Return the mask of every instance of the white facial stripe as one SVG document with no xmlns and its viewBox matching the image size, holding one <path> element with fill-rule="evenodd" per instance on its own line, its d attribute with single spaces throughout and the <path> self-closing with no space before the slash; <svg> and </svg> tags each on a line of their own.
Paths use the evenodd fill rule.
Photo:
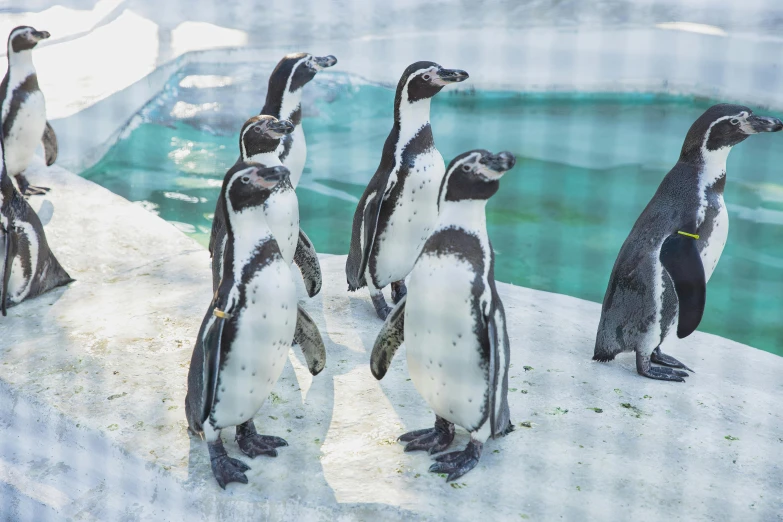
<svg viewBox="0 0 783 522">
<path fill-rule="evenodd" d="M 26 36 L 28 40 L 32 40 L 31 35 L 34 29 L 30 28 L 24 28 L 22 29 L 18 29 L 12 32 L 8 40 L 8 46 L 7 51 L 9 56 L 13 54 L 16 55 L 16 54 L 29 53 L 30 51 L 29 49 L 24 51 L 14 52 L 12 47 L 12 43 L 13 39 L 19 36 Z"/>
<path fill-rule="evenodd" d="M 242 158 L 247 160 L 247 152 L 244 141 L 245 141 L 245 135 L 255 127 L 261 124 L 265 123 L 265 120 L 255 122 L 254 124 L 248 126 L 242 133 L 240 142 Z"/>
<path fill-rule="evenodd" d="M 229 194 L 233 185 L 236 181 L 238 179 L 247 172 L 248 169 L 244 169 L 241 171 L 237 172 L 232 176 L 227 185 L 225 195 L 226 203 L 229 215 L 230 216 L 234 213 L 234 209 L 230 199 Z"/>
<path fill-rule="evenodd" d="M 463 165 L 472 163 L 480 159 L 480 153 L 473 153 L 458 161 L 452 168 L 448 169 L 444 177 L 444 180 L 442 184 L 442 190 L 439 196 L 439 205 L 442 203 L 445 196 L 450 179 L 453 173 L 461 169 Z"/>
<path fill-rule="evenodd" d="M 434 78 L 436 78 L 437 68 L 433 66 L 428 68 L 418 70 L 411 74 L 406 81 L 403 91 L 403 100 L 407 102 L 408 100 L 408 87 L 411 81 L 415 78 L 424 74 L 428 73 Z"/>
<path fill-rule="evenodd" d="M 243 131 L 240 140 L 241 154 L 243 159 L 247 159 L 247 152 L 246 147 L 244 142 L 245 140 L 245 136 L 247 133 L 254 125 L 250 125 Z"/>
<path fill-rule="evenodd" d="M 719 118 L 710 124 L 709 130 L 705 133 L 705 137 L 703 141 L 701 149 L 703 154 L 707 152 L 707 143 L 711 134 L 713 127 L 717 124 L 723 121 L 732 119 L 739 118 L 739 115 L 729 115 L 731 116 L 726 116 Z M 743 111 L 744 112 L 740 114 L 745 114 L 747 117 L 747 113 Z"/>
<path fill-rule="evenodd" d="M 290 74 L 287 80 L 281 103 L 280 113 L 279 115 L 281 119 L 290 119 L 301 103 L 302 88 L 297 89 L 295 92 L 290 92 L 291 84 L 293 76 L 298 67 L 309 59 L 307 55 L 296 63 L 292 69 Z"/>
<path fill-rule="evenodd" d="M 463 165 L 467 164 L 471 165 L 478 162 L 481 158 L 481 154 L 477 152 L 474 152 L 462 159 L 457 162 L 451 170 L 452 172 L 457 170 L 457 169 L 462 167 Z"/>
<path fill-rule="evenodd" d="M 9 38 L 9 40 L 11 40 L 16 37 L 22 35 L 30 35 L 33 31 L 33 29 L 28 27 L 28 28 L 17 29 L 12 32 Z"/>
<path fill-rule="evenodd" d="M 298 61 L 294 66 L 287 80 L 286 88 L 286 92 L 289 92 L 290 90 L 292 79 L 298 67 L 312 59 L 312 55 L 307 55 Z"/>
</svg>

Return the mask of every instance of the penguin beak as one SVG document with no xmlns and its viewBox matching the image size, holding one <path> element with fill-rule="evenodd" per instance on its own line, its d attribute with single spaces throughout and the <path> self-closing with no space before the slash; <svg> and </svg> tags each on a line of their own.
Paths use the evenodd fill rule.
<svg viewBox="0 0 783 522">
<path fill-rule="evenodd" d="M 316 70 L 320 70 L 334 66 L 337 62 L 337 58 L 332 55 L 321 57 L 314 57 L 313 61 Z"/>
<path fill-rule="evenodd" d="M 265 168 L 261 170 L 253 181 L 258 185 L 268 189 L 275 187 L 280 182 L 287 178 L 290 174 L 290 172 L 285 166 L 277 166 L 273 167 Z"/>
<path fill-rule="evenodd" d="M 464 81 L 470 77 L 467 72 L 463 70 L 453 69 L 446 69 L 440 68 L 437 73 L 437 76 L 433 79 L 433 83 L 440 85 L 446 85 L 452 83 L 456 83 Z"/>
<path fill-rule="evenodd" d="M 752 115 L 746 119 L 746 124 L 741 127 L 742 131 L 746 134 L 754 134 L 764 132 L 777 132 L 783 129 L 783 122 L 777 118 Z"/>
<path fill-rule="evenodd" d="M 506 172 L 514 167 L 516 161 L 514 155 L 510 152 L 504 151 L 497 154 L 491 154 L 483 156 L 479 162 L 482 166 L 482 173 L 491 180 L 496 180 L 503 176 Z"/>
<path fill-rule="evenodd" d="M 46 39 L 50 38 L 51 34 L 47 31 L 35 31 L 31 33 L 32 39 L 36 42 Z"/>
<path fill-rule="evenodd" d="M 288 120 L 280 120 L 269 123 L 266 128 L 267 134 L 275 138 L 279 138 L 283 136 L 291 133 L 294 129 L 293 123 Z"/>
</svg>

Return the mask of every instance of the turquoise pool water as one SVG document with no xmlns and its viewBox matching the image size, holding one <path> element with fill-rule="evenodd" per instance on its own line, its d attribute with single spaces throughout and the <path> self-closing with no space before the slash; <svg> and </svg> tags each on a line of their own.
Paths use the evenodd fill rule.
<svg viewBox="0 0 783 522">
<path fill-rule="evenodd" d="M 615 256 L 634 222 L 677 157 L 689 124 L 713 101 L 686 97 L 647 95 L 582 95 L 444 91 L 432 103 L 432 122 L 436 143 L 446 161 L 470 148 L 507 149 L 517 154 L 518 166 L 503 179 L 500 190 L 487 207 L 489 231 L 497 252 L 496 277 L 502 281 L 601 302 Z M 171 80 L 160 96 L 148 104 L 123 138 L 84 176 L 160 215 L 206 245 L 222 176 L 238 155 L 238 130 L 245 119 L 262 108 L 270 66 L 191 65 Z M 707 310 L 700 328 L 783 356 L 783 135 L 759 135 L 737 146 L 729 157 L 726 196 L 731 222 L 728 244 L 708 289 Z M 391 124 L 394 91 L 343 74 L 321 74 L 308 88 L 304 103 L 304 125 L 308 143 L 308 164 L 298 191 L 302 224 L 320 252 L 347 254 L 353 211 L 365 185 L 377 167 L 381 149 Z"/>
</svg>

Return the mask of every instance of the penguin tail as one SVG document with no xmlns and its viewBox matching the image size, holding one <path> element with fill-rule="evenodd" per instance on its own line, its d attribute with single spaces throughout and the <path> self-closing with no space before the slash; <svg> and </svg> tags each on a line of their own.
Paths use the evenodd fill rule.
<svg viewBox="0 0 783 522">
<path fill-rule="evenodd" d="M 363 277 L 359 282 L 358 280 L 358 284 L 352 284 L 350 276 L 348 279 L 347 277 L 348 291 L 350 292 L 354 292 L 366 286 L 366 282 Z"/>
<path fill-rule="evenodd" d="M 502 437 L 503 437 L 514 431 L 515 428 L 513 424 L 510 419 L 509 419 L 507 423 L 507 426 L 499 432 L 494 435 L 493 438 L 496 439 Z"/>
<path fill-rule="evenodd" d="M 623 351 L 619 346 L 615 346 L 611 343 L 601 342 L 600 336 L 596 341 L 592 360 L 600 362 L 608 362 L 614 360 L 617 354 Z"/>
<path fill-rule="evenodd" d="M 622 325 L 615 322 L 609 321 L 602 314 L 595 340 L 594 353 L 592 360 L 600 362 L 608 362 L 614 360 L 616 355 L 629 350 L 629 341 L 626 337 L 626 333 Z"/>
<path fill-rule="evenodd" d="M 74 278 L 72 278 L 60 265 L 59 270 L 56 271 L 57 275 L 53 280 L 52 288 L 60 287 L 65 286 L 76 281 Z"/>
</svg>

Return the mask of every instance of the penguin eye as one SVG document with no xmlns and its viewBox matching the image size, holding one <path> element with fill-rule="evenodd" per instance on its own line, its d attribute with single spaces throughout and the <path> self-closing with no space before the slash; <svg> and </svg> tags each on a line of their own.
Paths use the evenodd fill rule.
<svg viewBox="0 0 783 522">
<path fill-rule="evenodd" d="M 261 128 L 257 126 L 255 127 L 254 128 L 254 132 L 259 133 L 261 132 Z"/>
<path fill-rule="evenodd" d="M 432 76 L 428 73 L 427 73 L 422 76 L 422 77 L 425 81 L 429 81 L 431 77 Z"/>
<path fill-rule="evenodd" d="M 472 169 L 473 168 L 469 165 L 465 164 L 462 166 L 462 170 L 465 172 L 470 172 Z"/>
<path fill-rule="evenodd" d="M 730 119 L 730 123 L 733 125 L 737 125 L 741 122 L 740 121 L 739 119 L 735 117 Z"/>
<path fill-rule="evenodd" d="M 249 183 L 250 179 L 249 176 L 242 176 L 241 179 L 242 183 L 246 183 L 245 184 Z"/>
</svg>

